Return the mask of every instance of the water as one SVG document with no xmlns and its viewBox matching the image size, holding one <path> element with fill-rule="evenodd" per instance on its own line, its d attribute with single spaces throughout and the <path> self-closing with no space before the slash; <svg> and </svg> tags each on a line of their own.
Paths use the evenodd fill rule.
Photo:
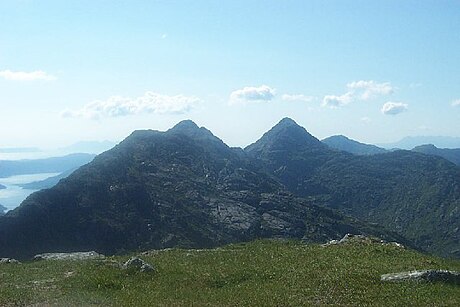
<svg viewBox="0 0 460 307">
<path fill-rule="evenodd" d="M 39 174 L 18 175 L 5 178 L 0 178 L 0 183 L 7 188 L 5 189 L 0 189 L 0 204 L 7 208 L 7 210 L 11 210 L 19 206 L 21 202 L 34 192 L 38 190 L 24 189 L 17 185 L 20 184 L 24 184 L 43 180 L 47 178 L 59 175 L 59 173 L 41 173 Z"/>
</svg>

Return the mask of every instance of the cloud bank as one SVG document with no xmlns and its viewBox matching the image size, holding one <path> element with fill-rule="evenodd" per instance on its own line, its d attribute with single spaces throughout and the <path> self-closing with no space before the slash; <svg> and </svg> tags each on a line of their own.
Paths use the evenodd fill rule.
<svg viewBox="0 0 460 307">
<path fill-rule="evenodd" d="M 0 77 L 7 80 L 14 81 L 34 81 L 39 80 L 48 81 L 52 81 L 57 79 L 56 77 L 47 73 L 43 71 L 22 72 L 20 71 L 2 70 L 4 71 L 0 71 Z"/>
<path fill-rule="evenodd" d="M 262 102 L 271 101 L 275 97 L 276 91 L 272 88 L 266 85 L 262 85 L 258 87 L 245 87 L 241 89 L 233 91 L 230 95 L 229 101 L 230 105 L 239 104 L 244 104 L 250 102 Z"/>
<path fill-rule="evenodd" d="M 142 96 L 135 98 L 129 98 L 118 96 L 114 96 L 110 97 L 106 100 L 100 101 L 95 101 L 87 104 L 78 110 L 66 110 L 61 113 L 61 117 L 78 117 L 90 119 L 95 119 L 126 116 L 131 115 L 154 113 L 161 114 L 179 114 L 188 112 L 201 102 L 199 98 L 180 95 L 170 96 L 148 91 Z"/>
<path fill-rule="evenodd" d="M 401 113 L 407 110 L 408 108 L 408 104 L 403 103 L 399 102 L 386 102 L 382 107 L 381 112 L 386 115 L 396 115 Z"/>
<path fill-rule="evenodd" d="M 460 99 L 456 99 L 458 100 L 454 100 L 451 105 L 454 107 L 460 107 Z"/>
</svg>

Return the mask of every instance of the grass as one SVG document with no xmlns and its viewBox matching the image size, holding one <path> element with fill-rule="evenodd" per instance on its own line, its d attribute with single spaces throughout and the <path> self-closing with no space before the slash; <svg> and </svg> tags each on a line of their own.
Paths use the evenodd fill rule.
<svg viewBox="0 0 460 307">
<path fill-rule="evenodd" d="M 460 261 L 446 260 L 391 246 L 358 244 L 339 246 L 306 245 L 295 241 L 280 241 L 262 240 L 243 244 L 228 245 L 220 249 L 206 250 L 187 250 L 175 249 L 153 253 L 140 257 L 156 267 L 156 272 L 152 274 L 121 270 L 107 262 L 93 261 L 76 261 L 32 262 L 19 265 L 0 265 L 0 306 L 32 305 L 39 306 L 203 306 L 280 306 L 321 305 L 433 306 L 460 306 L 460 286 L 440 283 L 380 283 L 380 274 L 419 269 L 447 269 L 460 271 Z M 124 256 L 111 259 L 120 262 L 130 257 Z"/>
</svg>

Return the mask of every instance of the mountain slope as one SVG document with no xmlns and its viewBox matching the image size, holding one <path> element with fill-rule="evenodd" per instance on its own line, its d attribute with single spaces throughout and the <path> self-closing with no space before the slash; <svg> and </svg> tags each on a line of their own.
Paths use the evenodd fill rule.
<svg viewBox="0 0 460 307">
<path fill-rule="evenodd" d="M 348 138 L 342 135 L 335 135 L 337 136 L 332 136 L 322 140 L 323 143 L 327 145 L 331 148 L 351 153 L 357 155 L 370 155 L 388 152 L 385 149 L 372 145 L 361 143 L 354 140 Z"/>
<path fill-rule="evenodd" d="M 167 132 L 149 131 L 136 131 L 113 149 L 98 156 L 90 163 L 82 167 L 50 189 L 34 193 L 17 208 L 0 219 L 0 256 L 27 257 L 40 252 L 82 250 L 92 249 L 111 254 L 124 251 L 178 246 L 189 247 L 208 247 L 262 237 L 289 237 L 317 242 L 339 237 L 347 233 L 367 233 L 410 244 L 401 237 L 315 205 L 312 201 L 297 198 L 285 191 L 283 186 L 260 170 L 260 166 L 247 157 L 244 153 L 230 148 L 204 128 L 198 128 L 192 121 L 183 121 Z"/>
<path fill-rule="evenodd" d="M 288 126 L 285 122 L 281 122 L 264 135 L 260 140 L 245 149 L 249 155 L 263 162 L 267 171 L 272 174 L 292 192 L 303 197 L 309 197 L 348 214 L 373 222 L 377 222 L 411 239 L 428 250 L 445 256 L 460 257 L 460 169 L 443 159 L 407 151 L 402 151 L 370 156 L 356 156 L 343 152 L 334 151 L 318 144 L 304 129 L 290 120 Z M 312 142 L 304 142 L 307 138 Z"/>
<path fill-rule="evenodd" d="M 450 161 L 456 164 L 456 165 L 460 165 L 460 148 L 451 149 L 447 148 L 438 148 L 432 144 L 429 144 L 425 145 L 418 146 L 412 149 L 412 151 L 413 151 L 426 154 L 438 156 Z"/>
</svg>

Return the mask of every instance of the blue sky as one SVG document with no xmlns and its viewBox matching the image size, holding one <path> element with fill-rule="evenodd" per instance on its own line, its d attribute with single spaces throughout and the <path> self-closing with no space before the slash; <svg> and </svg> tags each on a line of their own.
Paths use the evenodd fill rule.
<svg viewBox="0 0 460 307">
<path fill-rule="evenodd" d="M 166 129 L 183 119 L 191 119 L 208 128 L 231 146 L 244 146 L 253 142 L 284 116 L 291 117 L 317 137 L 322 138 L 335 134 L 344 134 L 357 140 L 372 143 L 392 142 L 409 135 L 433 135 L 460 136 L 460 1 L 305 1 L 238 1 L 94 1 L 0 0 L 0 147 L 13 146 L 59 147 L 83 140 L 120 140 L 136 129 Z"/>
</svg>

